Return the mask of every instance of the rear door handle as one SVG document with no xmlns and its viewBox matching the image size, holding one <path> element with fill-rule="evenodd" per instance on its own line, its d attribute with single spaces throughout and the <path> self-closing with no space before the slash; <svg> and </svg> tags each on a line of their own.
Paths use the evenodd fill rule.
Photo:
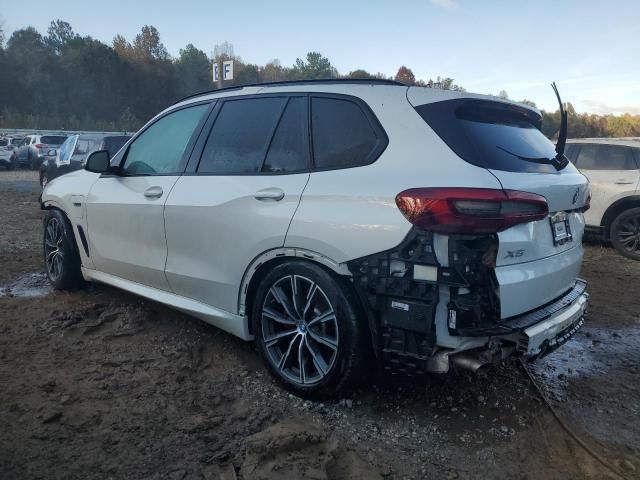
<svg viewBox="0 0 640 480">
<path fill-rule="evenodd" d="M 621 185 L 629 185 L 635 183 L 632 181 L 623 180 L 619 180 L 613 183 Z"/>
<path fill-rule="evenodd" d="M 254 194 L 254 198 L 261 201 L 270 200 L 279 201 L 283 199 L 285 195 L 285 193 L 282 189 L 278 188 L 266 188 L 258 191 Z"/>
<path fill-rule="evenodd" d="M 163 193 L 163 189 L 159 186 L 153 186 L 148 188 L 148 189 L 144 191 L 144 196 L 149 199 L 156 199 L 161 197 Z"/>
</svg>

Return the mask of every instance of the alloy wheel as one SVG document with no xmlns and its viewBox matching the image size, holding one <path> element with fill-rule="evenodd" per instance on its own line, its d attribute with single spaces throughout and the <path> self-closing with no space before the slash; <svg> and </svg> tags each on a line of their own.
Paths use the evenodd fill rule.
<svg viewBox="0 0 640 480">
<path fill-rule="evenodd" d="M 621 248 L 633 254 L 640 254 L 640 216 L 632 216 L 623 220 L 623 222 L 618 226 L 616 234 Z"/>
<path fill-rule="evenodd" d="M 64 253 L 62 244 L 64 232 L 63 227 L 57 218 L 50 218 L 46 226 L 44 248 L 47 272 L 51 279 L 51 280 L 55 281 L 60 278 L 63 272 L 63 267 Z"/>
<path fill-rule="evenodd" d="M 269 360 L 278 372 L 290 382 L 303 386 L 309 386 L 317 383 L 326 377 L 335 363 L 338 351 L 339 334 L 337 318 L 333 307 L 327 296 L 318 284 L 305 277 L 297 275 L 288 275 L 275 282 L 266 294 L 261 311 L 262 340 Z"/>
</svg>

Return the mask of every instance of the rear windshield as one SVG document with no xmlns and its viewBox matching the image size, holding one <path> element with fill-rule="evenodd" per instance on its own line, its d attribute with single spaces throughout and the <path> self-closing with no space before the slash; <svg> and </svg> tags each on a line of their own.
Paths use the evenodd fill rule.
<svg viewBox="0 0 640 480">
<path fill-rule="evenodd" d="M 468 162 L 478 166 L 491 169 L 515 172 L 557 172 L 551 161 L 556 156 L 555 147 L 538 129 L 540 119 L 537 114 L 525 108 L 499 102 L 470 99 L 455 99 L 418 106 L 416 111 L 456 154 Z"/>
<path fill-rule="evenodd" d="M 112 158 L 122 146 L 129 140 L 130 136 L 111 136 L 109 137 L 104 137 L 102 149 L 103 148 L 108 151 Z"/>
<path fill-rule="evenodd" d="M 47 145 L 60 145 L 68 138 L 65 136 L 42 136 L 40 140 L 40 143 Z"/>
</svg>

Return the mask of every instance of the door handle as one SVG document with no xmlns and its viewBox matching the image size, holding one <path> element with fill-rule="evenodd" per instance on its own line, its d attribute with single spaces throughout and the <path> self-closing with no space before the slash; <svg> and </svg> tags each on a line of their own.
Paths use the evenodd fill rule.
<svg viewBox="0 0 640 480">
<path fill-rule="evenodd" d="M 153 186 L 144 191 L 144 194 L 145 198 L 152 199 L 156 199 L 161 197 L 163 193 L 163 189 L 159 186 Z"/>
<path fill-rule="evenodd" d="M 629 185 L 635 183 L 632 181 L 623 180 L 619 180 L 614 182 L 614 183 L 620 185 Z"/>
<path fill-rule="evenodd" d="M 278 188 L 266 188 L 258 191 L 254 194 L 254 198 L 261 201 L 270 200 L 279 201 L 283 199 L 285 195 L 285 193 L 282 189 Z"/>
</svg>

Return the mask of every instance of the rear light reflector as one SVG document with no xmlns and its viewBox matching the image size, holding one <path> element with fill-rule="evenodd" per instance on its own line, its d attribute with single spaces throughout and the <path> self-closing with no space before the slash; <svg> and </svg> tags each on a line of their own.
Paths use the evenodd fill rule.
<svg viewBox="0 0 640 480">
<path fill-rule="evenodd" d="M 586 202 L 585 205 L 578 210 L 583 213 L 590 209 L 590 205 L 592 197 L 592 193 L 590 189 L 589 189 Z"/>
<path fill-rule="evenodd" d="M 42 149 L 44 146 L 44 144 L 37 143 L 39 144 L 35 144 L 35 148 Z"/>
<path fill-rule="evenodd" d="M 518 224 L 544 219 L 548 213 L 548 206 L 545 198 L 536 194 L 518 191 L 474 188 L 414 188 L 402 192 L 396 196 L 396 204 L 405 217 L 413 224 L 420 228 L 441 233 L 462 233 L 475 234 L 499 232 Z"/>
</svg>

